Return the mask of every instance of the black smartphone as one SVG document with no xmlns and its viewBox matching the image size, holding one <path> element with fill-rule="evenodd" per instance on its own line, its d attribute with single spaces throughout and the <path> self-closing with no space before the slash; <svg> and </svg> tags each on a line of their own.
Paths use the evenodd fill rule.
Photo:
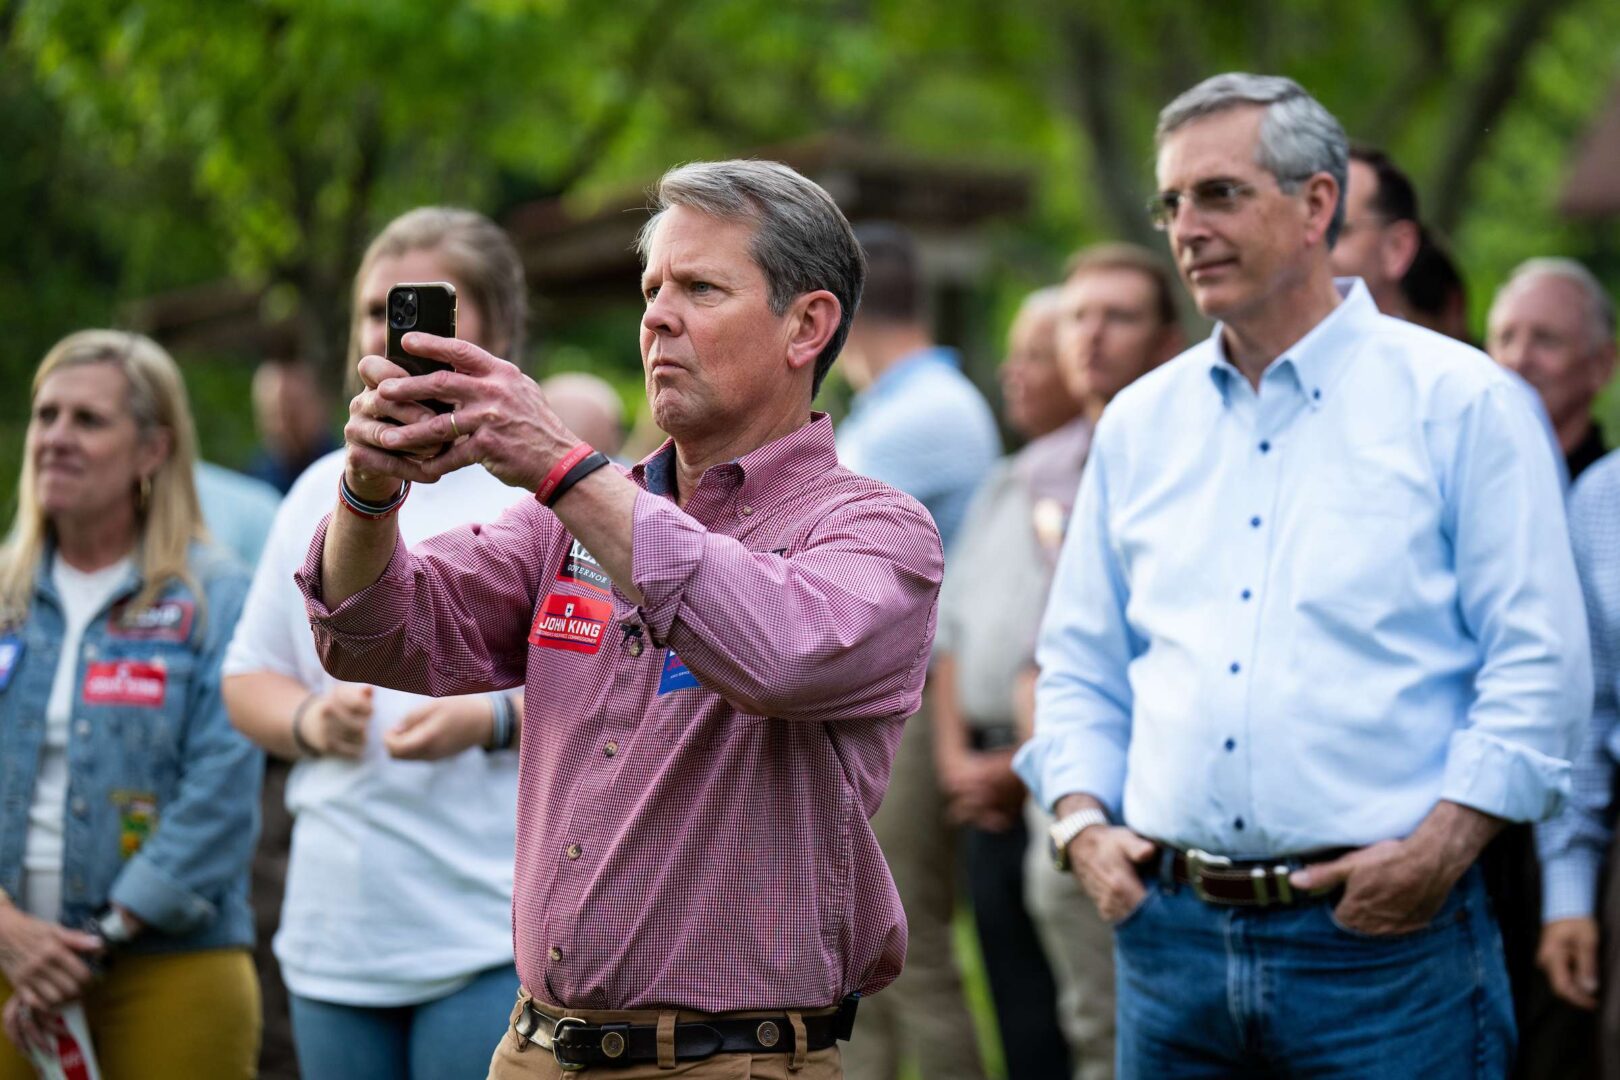
<svg viewBox="0 0 1620 1080">
<path fill-rule="evenodd" d="M 423 332 L 446 338 L 456 337 L 456 314 L 457 298 L 454 286 L 446 282 L 398 283 L 390 289 L 387 299 L 388 338 L 387 345 L 387 358 L 413 375 L 424 375 L 436 370 L 450 370 L 453 365 L 407 353 L 401 344 L 402 337 L 409 332 Z M 450 412 L 454 406 L 444 402 L 429 399 L 421 402 L 439 413 Z"/>
</svg>

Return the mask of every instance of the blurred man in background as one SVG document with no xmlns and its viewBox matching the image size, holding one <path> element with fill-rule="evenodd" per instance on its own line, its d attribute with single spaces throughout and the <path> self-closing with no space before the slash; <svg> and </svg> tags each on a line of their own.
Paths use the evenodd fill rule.
<svg viewBox="0 0 1620 1080">
<path fill-rule="evenodd" d="M 1536 258 L 1520 264 L 1497 293 L 1487 317 L 1487 352 L 1500 364 L 1524 378 L 1537 391 L 1552 422 L 1572 480 L 1606 452 L 1601 433 L 1592 416 L 1593 401 L 1615 371 L 1616 353 L 1614 306 L 1602 286 L 1584 265 L 1567 258 Z"/>
<path fill-rule="evenodd" d="M 625 443 L 625 413 L 622 399 L 609 383 L 597 376 L 582 372 L 563 372 L 548 377 L 540 385 L 549 405 L 563 423 L 583 439 L 611 458 L 617 459 Z"/>
<path fill-rule="evenodd" d="M 1366 146 L 1351 147 L 1343 226 L 1329 258 L 1336 277 L 1361 277 L 1381 313 L 1411 319 L 1402 283 L 1420 250 L 1421 239 L 1416 192 L 1408 177 L 1381 151 Z"/>
<path fill-rule="evenodd" d="M 839 458 L 848 468 L 894 486 L 920 501 L 931 513 L 948 552 L 976 488 L 1000 453 L 999 436 L 988 403 L 960 369 L 957 354 L 934 344 L 927 319 L 925 289 L 917 248 L 909 234 L 890 224 L 869 224 L 855 229 L 868 263 L 867 284 L 844 351 L 845 375 L 858 394 L 837 436 Z M 905 969 L 890 990 L 863 1006 L 861 1032 L 844 1055 L 851 1080 L 895 1080 L 902 1059 L 914 1059 L 924 1080 L 968 1080 L 981 1075 L 978 1049 L 954 957 L 950 928 L 956 893 L 955 830 L 946 826 L 946 809 L 933 762 L 929 704 L 926 696 L 923 710 L 906 724 L 887 795 L 872 824 L 906 910 L 910 938 Z"/>
<path fill-rule="evenodd" d="M 255 421 L 263 446 L 251 464 L 248 472 L 285 494 L 305 468 L 340 445 L 332 431 L 332 407 L 314 372 L 307 365 L 294 360 L 274 359 L 263 361 L 255 371 L 252 383 L 252 401 Z"/>
<path fill-rule="evenodd" d="M 1050 286 L 1029 294 L 1022 303 L 1009 331 L 1008 351 L 999 371 L 1003 420 L 1015 436 L 1024 441 L 1037 439 L 1071 422 L 1080 413 L 1081 403 L 1070 395 L 1057 362 L 1057 326 L 1061 286 Z"/>
</svg>

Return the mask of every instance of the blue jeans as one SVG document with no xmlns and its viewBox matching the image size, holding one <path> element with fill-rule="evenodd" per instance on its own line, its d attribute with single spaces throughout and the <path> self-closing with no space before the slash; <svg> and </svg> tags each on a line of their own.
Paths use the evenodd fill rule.
<svg viewBox="0 0 1620 1080">
<path fill-rule="evenodd" d="M 1451 1080 L 1506 1077 L 1514 1050 L 1515 1030 L 1500 937 L 1487 905 L 1480 872 L 1475 867 L 1465 875 L 1427 928 L 1408 934 L 1377 938 L 1342 928 L 1327 901 L 1270 909 L 1241 908 L 1204 903 L 1187 887 L 1149 881 L 1147 900 L 1115 928 L 1119 1079 L 1244 1077 Z"/>
<path fill-rule="evenodd" d="M 377 1008 L 341 1005 L 291 995 L 291 1014 L 298 1061 L 305 1080 L 484 1080 L 495 1047 L 504 1036 L 519 981 L 515 966 L 510 964 L 480 973 L 472 982 L 449 996 L 415 1005 Z"/>
</svg>

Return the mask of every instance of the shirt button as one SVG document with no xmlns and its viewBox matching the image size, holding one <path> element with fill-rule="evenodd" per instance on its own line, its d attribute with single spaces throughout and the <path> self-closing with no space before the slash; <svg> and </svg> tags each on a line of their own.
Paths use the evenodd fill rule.
<svg viewBox="0 0 1620 1080">
<path fill-rule="evenodd" d="M 1236 742 L 1234 738 L 1227 738 L 1224 743 L 1224 748 L 1229 752 L 1235 750 Z"/>
<path fill-rule="evenodd" d="M 88 806 L 85 800 L 81 797 L 75 797 L 72 801 L 72 812 L 76 817 L 83 818 L 87 815 Z"/>
<path fill-rule="evenodd" d="M 752 507 L 746 505 L 741 508 L 741 512 L 743 516 L 751 516 L 754 511 Z"/>
<path fill-rule="evenodd" d="M 1262 440 L 1258 447 L 1261 453 L 1268 453 L 1271 446 L 1270 441 Z"/>
<path fill-rule="evenodd" d="M 604 745 L 603 750 L 604 756 L 608 758 L 612 758 L 616 756 L 619 748 L 616 741 L 609 741 Z"/>
<path fill-rule="evenodd" d="M 640 636 L 634 636 L 629 639 L 627 646 L 627 650 L 632 657 L 639 657 L 642 653 L 644 648 Z"/>
<path fill-rule="evenodd" d="M 1250 518 L 1250 527 L 1259 528 L 1262 522 L 1260 516 L 1255 516 Z"/>
<path fill-rule="evenodd" d="M 563 957 L 562 951 L 559 947 L 553 946 L 549 950 L 549 957 L 552 962 L 560 962 Z"/>
<path fill-rule="evenodd" d="M 1243 589 L 1240 594 L 1241 600 L 1246 601 L 1250 600 L 1252 596 L 1252 593 L 1250 589 Z"/>
<path fill-rule="evenodd" d="M 91 723 L 86 719 L 79 719 L 75 725 L 75 732 L 79 738 L 88 738 L 91 733 Z"/>
<path fill-rule="evenodd" d="M 1245 827 L 1245 823 L 1243 817 L 1237 817 L 1233 823 L 1235 829 L 1242 831 Z"/>
<path fill-rule="evenodd" d="M 568 860 L 578 860 L 582 854 L 582 848 L 577 842 L 568 846 L 565 853 Z"/>
<path fill-rule="evenodd" d="M 1320 400 L 1322 396 L 1322 391 L 1318 388 L 1312 390 L 1312 396 L 1313 400 Z"/>
<path fill-rule="evenodd" d="M 1229 666 L 1230 672 L 1234 674 L 1239 673 L 1241 669 L 1238 662 L 1234 661 Z"/>
</svg>

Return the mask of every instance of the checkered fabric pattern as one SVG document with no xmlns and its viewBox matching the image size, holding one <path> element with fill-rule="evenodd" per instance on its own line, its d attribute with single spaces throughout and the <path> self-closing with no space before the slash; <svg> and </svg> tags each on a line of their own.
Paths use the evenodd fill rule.
<svg viewBox="0 0 1620 1080">
<path fill-rule="evenodd" d="M 882 798 L 904 720 L 920 705 L 943 561 L 939 536 L 925 510 L 911 498 L 838 466 L 830 422 L 820 415 L 799 431 L 706 473 L 682 509 L 668 497 L 671 445 L 629 473 L 644 490 L 635 503 L 633 576 L 645 603 L 630 605 L 549 511 L 526 499 L 492 525 L 462 527 L 395 555 L 378 583 L 329 612 L 319 598 L 324 524 L 299 575 L 322 661 L 336 676 L 440 696 L 524 685 L 514 910 L 516 957 L 524 985 L 541 1001 L 584 1008 L 675 1006 L 705 1011 L 830 1005 L 854 989 L 870 994 L 894 980 L 903 960 L 906 936 L 903 910 L 868 822 Z"/>
<path fill-rule="evenodd" d="M 1611 842 L 1613 823 L 1612 797 L 1617 759 L 1620 755 L 1620 454 L 1611 454 L 1583 472 L 1569 499 L 1569 525 L 1577 569 L 1580 575 L 1591 640 L 1595 689 L 1593 713 L 1574 761 L 1571 793 L 1558 815 L 1536 827 L 1537 843 L 1542 862 L 1543 922 L 1595 915 L 1604 858 Z"/>
</svg>

